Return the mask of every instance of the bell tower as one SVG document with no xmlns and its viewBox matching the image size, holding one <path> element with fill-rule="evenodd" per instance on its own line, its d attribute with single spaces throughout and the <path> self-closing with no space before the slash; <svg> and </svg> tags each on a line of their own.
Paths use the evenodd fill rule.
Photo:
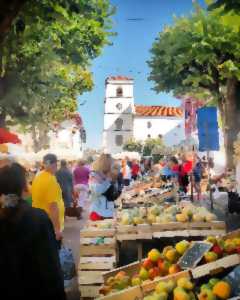
<svg viewBox="0 0 240 300">
<path fill-rule="evenodd" d="M 105 84 L 104 118 L 103 139 L 103 147 L 106 152 L 114 154 L 122 151 L 123 144 L 128 140 L 133 137 L 133 119 L 134 107 L 133 86 L 134 82 L 132 78 L 127 77 L 123 76 L 111 76 L 106 79 Z"/>
</svg>

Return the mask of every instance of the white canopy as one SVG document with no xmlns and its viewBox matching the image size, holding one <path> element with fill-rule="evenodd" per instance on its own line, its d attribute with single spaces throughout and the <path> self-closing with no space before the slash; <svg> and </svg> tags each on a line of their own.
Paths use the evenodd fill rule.
<svg viewBox="0 0 240 300">
<path fill-rule="evenodd" d="M 125 152 L 121 152 L 113 155 L 113 158 L 116 159 L 123 159 L 127 157 L 130 159 L 135 159 L 140 160 L 141 158 L 140 154 L 138 152 L 134 152 L 124 151 Z"/>
</svg>

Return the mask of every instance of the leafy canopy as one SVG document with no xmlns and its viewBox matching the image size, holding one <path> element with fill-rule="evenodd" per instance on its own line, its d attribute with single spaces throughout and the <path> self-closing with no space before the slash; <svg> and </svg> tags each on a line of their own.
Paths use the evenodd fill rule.
<svg viewBox="0 0 240 300">
<path fill-rule="evenodd" d="M 55 119 L 61 121 L 68 113 L 77 110 L 77 95 L 91 89 L 93 85 L 91 73 L 88 69 L 92 60 L 100 54 L 103 46 L 109 44 L 109 37 L 113 34 L 109 31 L 111 27 L 111 16 L 114 12 L 108 0 L 43 0 L 35 1 L 31 0 L 26 3 L 14 23 L 10 32 L 2 45 L 0 73 L 0 106 L 1 112 L 12 117 L 12 119 L 28 124 L 43 122 L 47 123 Z"/>
<path fill-rule="evenodd" d="M 174 91 L 175 94 L 179 95 L 191 93 L 203 97 L 209 98 L 209 96 L 219 98 L 219 94 L 227 79 L 234 77 L 240 79 L 240 57 L 239 26 L 228 23 L 226 18 L 217 12 L 208 13 L 199 9 L 188 18 L 183 17 L 179 19 L 175 19 L 174 25 L 167 27 L 159 35 L 153 45 L 151 52 L 152 56 L 149 64 L 151 71 L 149 79 L 154 81 L 155 85 L 154 89 L 158 92 L 163 91 Z"/>
</svg>

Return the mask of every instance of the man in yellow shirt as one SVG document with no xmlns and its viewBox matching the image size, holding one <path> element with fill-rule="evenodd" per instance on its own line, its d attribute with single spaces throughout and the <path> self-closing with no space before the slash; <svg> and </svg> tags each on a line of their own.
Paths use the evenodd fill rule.
<svg viewBox="0 0 240 300">
<path fill-rule="evenodd" d="M 49 216 L 53 224 L 55 230 L 56 238 L 59 242 L 62 238 L 62 233 L 64 226 L 64 204 L 62 196 L 62 192 L 60 187 L 55 176 L 57 169 L 57 157 L 53 154 L 48 154 L 43 158 L 44 170 L 37 174 L 33 181 L 32 188 L 32 207 L 43 209 Z"/>
</svg>

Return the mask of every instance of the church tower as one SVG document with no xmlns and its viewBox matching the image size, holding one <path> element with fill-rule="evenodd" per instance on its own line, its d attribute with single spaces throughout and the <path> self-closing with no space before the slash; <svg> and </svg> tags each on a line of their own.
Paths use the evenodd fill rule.
<svg viewBox="0 0 240 300">
<path fill-rule="evenodd" d="M 133 85 L 133 79 L 123 76 L 111 76 L 106 79 L 105 84 L 104 118 L 103 139 L 103 147 L 105 151 L 112 154 L 117 153 L 122 151 L 122 147 L 124 143 L 128 140 L 133 137 L 133 118 L 134 108 Z"/>
</svg>

